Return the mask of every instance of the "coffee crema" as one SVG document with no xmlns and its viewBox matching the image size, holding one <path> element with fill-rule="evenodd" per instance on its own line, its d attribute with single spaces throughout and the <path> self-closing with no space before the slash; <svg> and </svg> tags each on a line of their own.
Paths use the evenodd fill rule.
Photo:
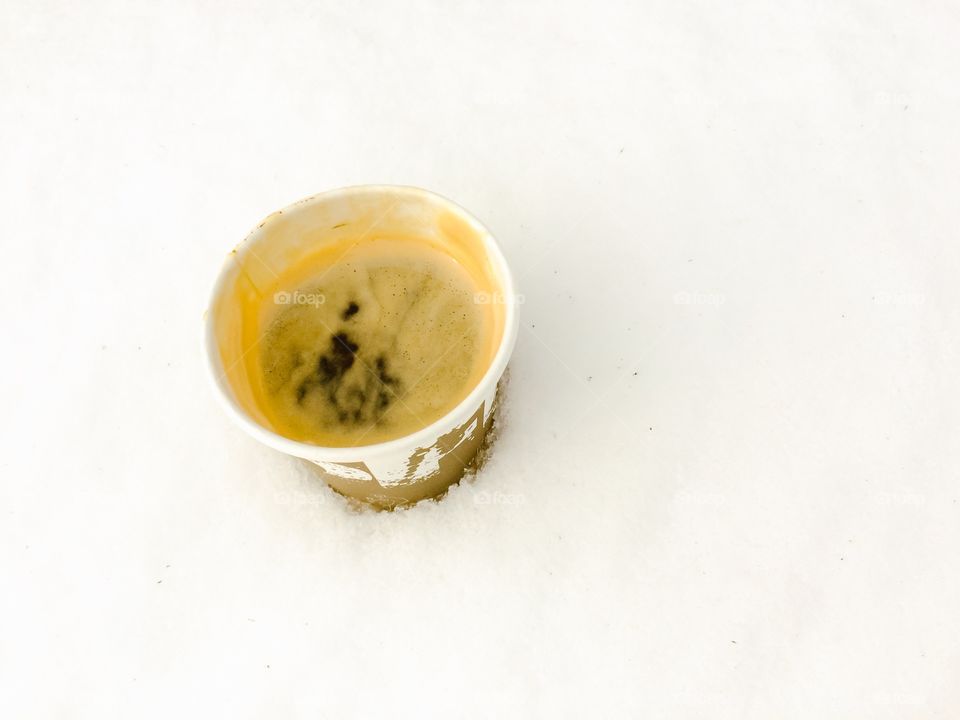
<svg viewBox="0 0 960 720">
<path fill-rule="evenodd" d="M 245 358 L 250 378 L 259 379 L 256 390 L 261 408 L 277 431 L 292 439 L 333 447 L 366 445 L 401 437 L 427 426 L 454 408 L 479 382 L 491 362 L 497 340 L 492 304 L 482 302 L 482 284 L 451 255 L 426 240 L 407 237 L 380 236 L 357 240 L 348 237 L 324 247 L 293 265 L 276 278 L 272 293 L 266 293 L 258 319 L 258 343 Z"/>
</svg>

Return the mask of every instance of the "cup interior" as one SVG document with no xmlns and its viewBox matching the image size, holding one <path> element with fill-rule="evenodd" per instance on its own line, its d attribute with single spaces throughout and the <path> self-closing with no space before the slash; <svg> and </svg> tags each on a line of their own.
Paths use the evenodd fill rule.
<svg viewBox="0 0 960 720">
<path fill-rule="evenodd" d="M 390 186 L 363 186 L 325 193 L 305 199 L 269 216 L 230 254 L 218 280 L 207 318 L 207 347 L 213 377 L 232 408 L 269 433 L 281 435 L 266 411 L 260 380 L 250 369 L 250 358 L 260 340 L 260 318 L 266 303 L 273 302 L 280 278 L 318 252 L 328 249 L 337 256 L 342 247 L 348 252 L 353 243 L 375 236 L 416 238 L 446 253 L 472 277 L 479 302 L 485 302 L 492 327 L 488 374 L 493 371 L 514 313 L 512 287 L 506 264 L 486 229 L 463 209 L 448 200 L 421 189 Z"/>
</svg>

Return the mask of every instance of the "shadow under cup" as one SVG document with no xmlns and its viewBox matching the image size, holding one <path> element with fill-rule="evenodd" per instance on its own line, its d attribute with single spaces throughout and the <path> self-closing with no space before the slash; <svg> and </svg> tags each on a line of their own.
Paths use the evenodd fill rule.
<svg viewBox="0 0 960 720">
<path fill-rule="evenodd" d="M 345 495 L 381 507 L 392 507 L 439 495 L 460 479 L 474 458 L 490 425 L 498 385 L 516 340 L 518 325 L 516 296 L 509 268 L 492 236 L 474 217 L 450 201 L 422 189 L 392 186 L 359 186 L 319 194 L 271 214 L 231 253 L 217 281 L 206 318 L 206 347 L 208 363 L 217 394 L 229 415 L 250 435 L 279 451 L 307 460 L 331 487 Z M 412 237 L 451 258 L 475 281 L 475 302 L 485 304 L 485 316 L 492 325 L 486 368 L 458 404 L 437 420 L 406 435 L 378 443 L 351 447 L 327 447 L 288 437 L 277 428 L 264 401 L 263 380 L 250 366 L 262 338 L 261 323 L 266 306 L 275 302 L 279 278 L 328 249 L 334 259 L 364 239 Z M 423 343 L 440 340 L 423 337 Z"/>
</svg>

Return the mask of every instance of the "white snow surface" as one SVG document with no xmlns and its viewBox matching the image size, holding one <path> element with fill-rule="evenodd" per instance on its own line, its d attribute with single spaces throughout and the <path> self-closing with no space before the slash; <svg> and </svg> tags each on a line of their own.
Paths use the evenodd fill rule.
<svg viewBox="0 0 960 720">
<path fill-rule="evenodd" d="M 0 6 L 0 173 L 3 332 L 0 479 L 0 703 L 4 717 L 467 718 L 955 718 L 960 716 L 960 379 L 960 202 L 960 10 L 950 2 L 435 2 L 9 1 Z M 321 190 L 361 183 L 416 184 L 450 197 L 484 220 L 505 249 L 525 299 L 500 440 L 484 470 L 443 499 L 397 513 L 355 512 L 293 460 L 261 446 L 229 423 L 208 386 L 201 355 L 201 315 L 225 254 L 271 211 Z"/>
</svg>

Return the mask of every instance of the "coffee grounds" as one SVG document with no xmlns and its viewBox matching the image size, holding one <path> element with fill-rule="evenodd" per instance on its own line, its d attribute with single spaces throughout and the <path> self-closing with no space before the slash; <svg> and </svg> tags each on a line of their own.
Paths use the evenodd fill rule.
<svg viewBox="0 0 960 720">
<path fill-rule="evenodd" d="M 325 392 L 327 399 L 336 411 L 339 423 L 363 425 L 379 419 L 397 396 L 401 383 L 399 378 L 389 373 L 387 357 L 379 354 L 375 359 L 375 369 L 365 368 L 366 372 L 352 382 L 345 385 L 345 376 L 357 360 L 360 347 L 346 332 L 340 331 L 331 337 L 329 350 L 319 357 L 316 369 L 301 382 L 296 391 L 297 403 L 302 406 L 308 395 L 315 390 L 319 389 Z M 359 309 L 354 302 L 348 308 Z"/>
</svg>

